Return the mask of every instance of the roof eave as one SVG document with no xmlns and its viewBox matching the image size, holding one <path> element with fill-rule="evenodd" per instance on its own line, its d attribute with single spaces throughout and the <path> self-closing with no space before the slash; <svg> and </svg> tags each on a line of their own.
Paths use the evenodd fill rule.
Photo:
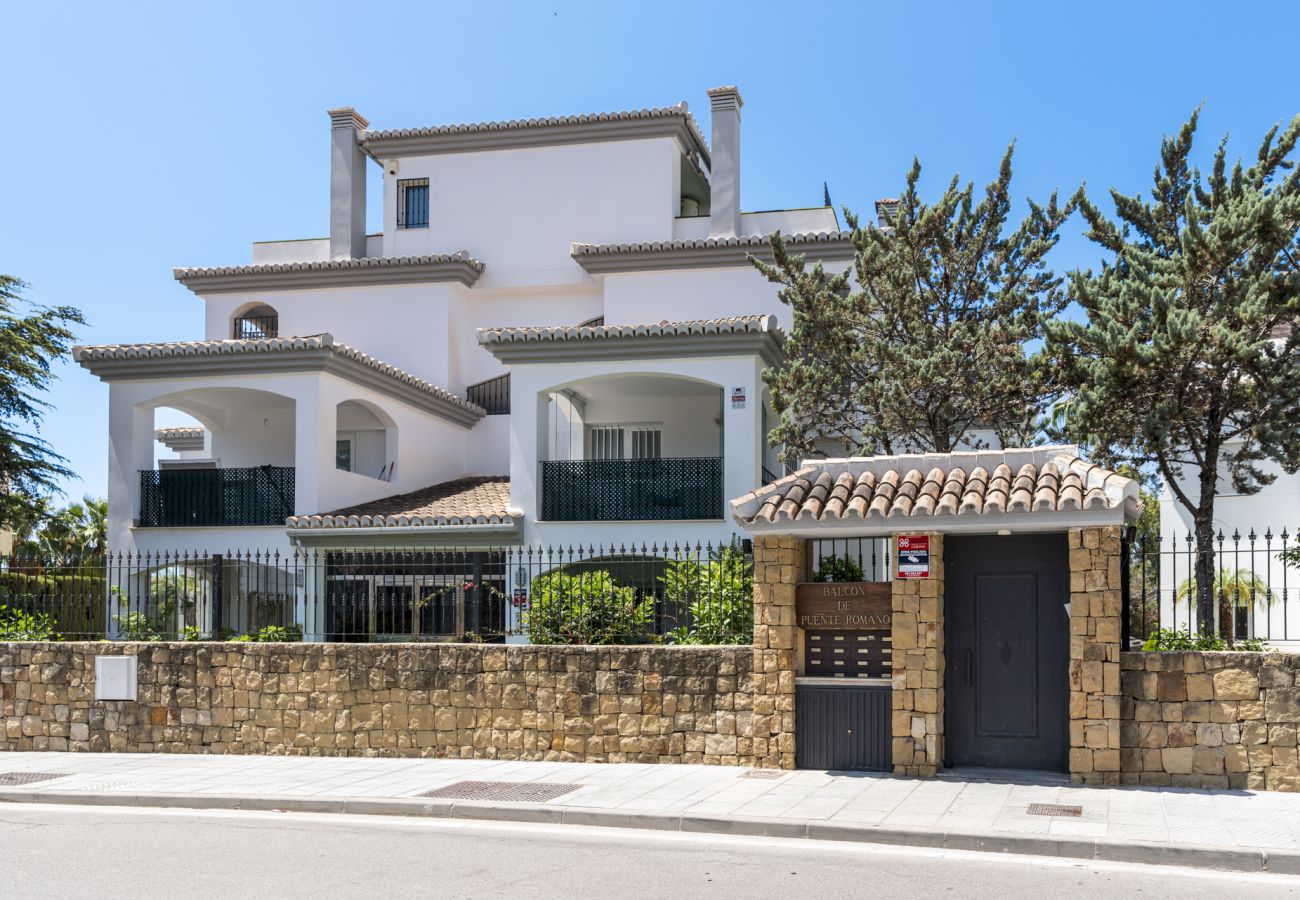
<svg viewBox="0 0 1300 900">
<path fill-rule="evenodd" d="M 783 342 L 776 331 L 759 331 L 716 334 L 644 335 L 568 340 L 480 340 L 480 344 L 501 362 L 508 365 L 521 364 L 657 358 L 670 359 L 728 356 L 759 356 L 767 366 L 779 366 L 784 360 Z"/>
<path fill-rule="evenodd" d="M 300 264 L 269 264 L 265 267 L 232 267 L 228 269 L 200 269 L 178 268 L 173 270 L 174 278 L 195 293 L 202 295 L 226 293 L 422 283 L 457 283 L 470 288 L 477 282 L 485 267 L 480 261 L 466 258 L 431 261 L 412 260 L 403 262 L 364 264 L 364 260 L 353 260 L 358 265 Z"/>
<path fill-rule="evenodd" d="M 770 263 L 774 259 L 770 244 L 766 238 L 760 242 L 751 244 L 705 243 L 695 246 L 679 242 L 664 242 L 661 246 L 589 245 L 575 245 L 570 256 L 588 273 L 593 275 L 666 270 L 735 267 L 751 265 L 751 257 Z M 804 255 L 822 261 L 851 261 L 854 251 L 849 238 L 789 242 L 788 246 L 794 255 Z"/>
<path fill-rule="evenodd" d="M 686 109 L 674 108 L 641 117 L 622 116 L 586 121 L 492 123 L 487 127 L 468 126 L 458 130 L 414 129 L 405 134 L 388 131 L 364 132 L 361 137 L 360 146 L 376 157 L 386 158 L 497 150 L 504 150 L 667 137 L 675 138 L 683 150 L 697 152 L 707 167 L 711 162 L 709 151 Z"/>
</svg>

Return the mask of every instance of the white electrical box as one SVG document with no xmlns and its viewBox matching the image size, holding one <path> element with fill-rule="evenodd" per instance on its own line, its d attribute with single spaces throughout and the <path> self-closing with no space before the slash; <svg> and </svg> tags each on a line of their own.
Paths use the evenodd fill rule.
<svg viewBox="0 0 1300 900">
<path fill-rule="evenodd" d="M 133 701 L 137 700 L 137 656 L 95 656 L 95 700 L 124 700 Z"/>
</svg>

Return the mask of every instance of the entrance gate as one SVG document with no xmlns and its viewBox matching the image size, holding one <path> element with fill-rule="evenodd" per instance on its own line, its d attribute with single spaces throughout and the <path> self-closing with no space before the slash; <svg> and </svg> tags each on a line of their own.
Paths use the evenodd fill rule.
<svg viewBox="0 0 1300 900">
<path fill-rule="evenodd" d="M 1069 592 L 1066 534 L 1023 534 L 1012 537 L 950 535 L 946 540 L 946 729 L 947 765 L 1066 771 L 1068 759 Z"/>
</svg>

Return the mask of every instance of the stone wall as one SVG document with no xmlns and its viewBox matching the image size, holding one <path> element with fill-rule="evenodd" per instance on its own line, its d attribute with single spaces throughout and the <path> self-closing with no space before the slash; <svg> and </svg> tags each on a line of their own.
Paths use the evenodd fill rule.
<svg viewBox="0 0 1300 900">
<path fill-rule="evenodd" d="M 895 774 L 931 777 L 942 766 L 944 757 L 943 735 L 944 715 L 944 568 L 942 535 L 931 532 L 929 536 L 930 554 L 930 577 L 925 579 L 895 579 L 892 583 L 892 646 L 893 671 L 892 708 L 892 756 Z M 896 546 L 891 546 L 891 554 L 897 559 Z M 890 543 L 895 544 L 898 536 L 894 535 Z"/>
<path fill-rule="evenodd" d="M 775 673 L 754 673 L 763 652 L 749 647 L 566 647 L 469 645 L 227 644 L 70 642 L 0 644 L 0 750 L 49 750 L 341 755 L 705 763 L 770 767 L 793 764 L 793 744 L 782 741 L 783 717 L 793 730 L 793 709 L 779 710 L 784 683 Z M 138 655 L 138 701 L 94 701 L 94 659 L 97 654 Z"/>
<path fill-rule="evenodd" d="M 795 618 L 796 586 L 807 577 L 807 546 L 804 540 L 791 536 L 758 536 L 754 542 L 754 642 L 753 657 L 754 711 L 753 742 L 755 755 L 769 761 L 763 764 L 788 769 L 795 768 L 795 680 L 798 631 Z"/>
<path fill-rule="evenodd" d="M 1121 529 L 1117 526 L 1070 529 L 1069 534 L 1070 624 L 1069 701 L 1069 771 L 1075 783 L 1116 784 L 1120 783 L 1121 717 L 1120 641 L 1122 616 L 1121 553 Z"/>
<path fill-rule="evenodd" d="M 1296 729 L 1300 726 L 1300 655 L 1275 653 L 1171 652 L 1127 652 L 1122 655 L 1123 720 L 1121 781 L 1125 783 L 1190 787 L 1300 791 Z"/>
</svg>

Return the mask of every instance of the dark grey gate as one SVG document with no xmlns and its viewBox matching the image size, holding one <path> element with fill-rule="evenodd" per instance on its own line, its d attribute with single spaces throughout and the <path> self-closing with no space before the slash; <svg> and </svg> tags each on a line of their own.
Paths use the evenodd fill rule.
<svg viewBox="0 0 1300 900">
<path fill-rule="evenodd" d="M 1068 752 L 1068 553 L 1065 533 L 1009 536 L 948 536 L 945 541 L 946 700 L 946 765 L 951 766 L 980 766 L 1065 771 Z"/>
<path fill-rule="evenodd" d="M 860 684 L 851 679 L 835 680 L 828 679 L 796 684 L 796 764 L 799 768 L 886 771 L 891 769 L 891 688 L 889 684 Z"/>
</svg>

